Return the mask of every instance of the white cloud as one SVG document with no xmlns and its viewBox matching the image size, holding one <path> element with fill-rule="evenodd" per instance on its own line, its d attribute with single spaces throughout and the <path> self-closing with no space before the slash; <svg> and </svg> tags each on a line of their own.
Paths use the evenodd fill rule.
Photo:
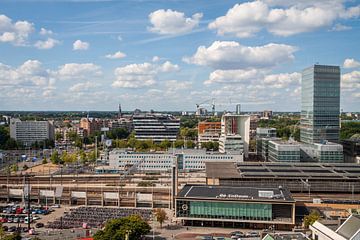
<svg viewBox="0 0 360 240">
<path fill-rule="evenodd" d="M 99 84 L 93 82 L 87 81 L 88 82 L 74 84 L 74 85 L 69 88 L 69 91 L 72 92 L 78 92 L 87 91 L 91 89 L 95 88 L 99 86 Z"/>
<path fill-rule="evenodd" d="M 113 87 L 124 88 L 139 88 L 152 86 L 156 83 L 158 74 L 162 72 L 170 72 L 179 70 L 179 66 L 168 61 L 163 64 L 154 64 L 146 62 L 142 64 L 131 64 L 121 67 L 116 68 L 114 72 L 116 80 L 112 84 Z"/>
<path fill-rule="evenodd" d="M 165 82 L 165 90 L 172 93 L 175 92 L 177 92 L 183 90 L 191 89 L 192 85 L 192 82 L 188 81 L 187 81 L 169 80 Z"/>
<path fill-rule="evenodd" d="M 18 21 L 13 23 L 11 19 L 4 15 L 0 15 L 0 42 L 8 42 L 14 44 L 12 45 L 22 46 L 26 45 L 28 41 L 29 35 L 34 32 L 34 28 L 32 23 L 25 21 Z"/>
<path fill-rule="evenodd" d="M 185 16 L 184 12 L 178 12 L 170 9 L 164 10 L 165 9 L 160 9 L 149 14 L 149 20 L 153 26 L 148 28 L 152 32 L 165 35 L 181 34 L 189 32 L 193 29 L 198 26 L 199 22 L 202 17 L 202 13 L 198 13 L 194 14 L 191 18 Z"/>
<path fill-rule="evenodd" d="M 353 71 L 349 73 L 347 73 L 342 75 L 341 80 L 341 89 L 344 91 L 352 91 L 359 92 L 360 90 L 360 71 Z"/>
<path fill-rule="evenodd" d="M 206 85 L 217 83 L 223 84 L 236 83 L 250 83 L 251 81 L 262 77 L 263 75 L 262 71 L 256 69 L 244 70 L 240 69 L 237 69 L 233 70 L 216 70 L 211 73 L 210 74 L 209 79 L 204 82 L 204 84 L 208 84 Z"/>
<path fill-rule="evenodd" d="M 121 52 L 122 51 L 118 51 L 113 54 L 108 54 L 104 57 L 111 59 L 120 59 L 126 57 L 126 54 Z"/>
<path fill-rule="evenodd" d="M 346 68 L 356 68 L 360 67 L 360 62 L 356 61 L 356 60 L 352 58 L 350 59 L 345 59 L 344 64 L 343 62 L 343 67 Z"/>
<path fill-rule="evenodd" d="M 48 30 L 44 28 L 41 28 L 39 34 L 42 35 L 51 35 L 54 33 L 50 30 Z"/>
<path fill-rule="evenodd" d="M 73 79 L 74 80 L 91 78 L 92 77 L 98 77 L 102 75 L 101 67 L 92 63 L 85 63 L 81 64 L 77 63 L 68 63 L 59 67 L 57 71 L 54 72 L 54 74 L 57 78 L 65 80 Z"/>
<path fill-rule="evenodd" d="M 170 72 L 177 71 L 181 68 L 176 64 L 173 64 L 169 61 L 167 61 L 161 65 L 159 69 L 160 71 L 165 72 Z"/>
<path fill-rule="evenodd" d="M 339 23 L 335 24 L 331 29 L 331 31 L 342 31 L 351 30 L 352 28 L 353 27 L 343 25 Z"/>
<path fill-rule="evenodd" d="M 230 34 L 241 38 L 250 37 L 264 29 L 273 34 L 281 36 L 288 36 L 305 32 L 310 32 L 320 28 L 326 27 L 332 25 L 337 19 L 344 18 L 356 18 L 360 16 L 360 7 L 357 6 L 346 9 L 342 2 L 334 1 L 324 1 L 320 3 L 316 3 L 316 1 L 300 1 L 300 3 L 291 2 L 290 4 L 283 4 L 283 1 L 267 1 L 273 2 L 273 6 L 285 5 L 285 7 L 273 7 L 269 4 L 263 1 L 254 1 L 234 5 L 233 7 L 229 9 L 225 16 L 218 17 L 215 21 L 211 22 L 208 27 L 211 29 L 216 30 L 219 35 Z"/>
<path fill-rule="evenodd" d="M 84 42 L 80 40 L 76 40 L 73 44 L 73 50 L 87 50 L 90 46 L 91 45 L 87 42 Z"/>
<path fill-rule="evenodd" d="M 237 42 L 229 41 L 215 41 L 212 45 L 207 48 L 204 46 L 200 46 L 192 57 L 185 57 L 183 60 L 188 63 L 192 63 L 198 65 L 209 66 L 215 69 L 234 69 L 257 68 L 273 67 L 281 63 L 289 62 L 295 58 L 293 54 L 298 48 L 289 45 L 272 43 L 262 46 L 250 47 L 241 45 Z"/>
<path fill-rule="evenodd" d="M 301 74 L 296 72 L 292 73 L 284 73 L 268 75 L 264 78 L 264 84 L 269 87 L 281 89 L 288 87 L 291 84 L 300 84 L 301 80 Z"/>
<path fill-rule="evenodd" d="M 156 56 L 155 55 L 152 59 L 152 62 L 158 62 L 160 59 L 160 57 Z"/>
<path fill-rule="evenodd" d="M 48 39 L 44 41 L 40 41 L 40 40 L 35 43 L 34 46 L 39 49 L 50 49 L 54 47 L 59 44 L 60 44 L 60 41 L 57 40 L 52 38 L 48 38 Z"/>
</svg>

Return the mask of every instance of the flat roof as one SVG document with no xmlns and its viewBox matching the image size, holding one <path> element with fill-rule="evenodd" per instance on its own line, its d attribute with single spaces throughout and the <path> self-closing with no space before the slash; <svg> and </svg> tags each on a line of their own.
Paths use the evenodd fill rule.
<svg viewBox="0 0 360 240">
<path fill-rule="evenodd" d="M 290 192 L 285 188 L 268 188 L 250 187 L 228 186 L 201 185 L 200 185 L 185 185 L 182 190 L 178 193 L 177 198 L 187 198 L 225 200 L 246 200 L 269 201 L 274 201 L 278 202 L 281 201 L 294 202 Z"/>
<path fill-rule="evenodd" d="M 356 180 L 356 181 L 360 180 L 360 165 L 356 164 L 344 163 L 291 163 L 269 162 L 236 162 L 238 163 L 230 162 L 205 162 L 206 168 L 206 178 L 226 179 L 267 178 L 273 178 L 300 179 L 298 178 L 307 179 L 327 179 Z"/>
</svg>

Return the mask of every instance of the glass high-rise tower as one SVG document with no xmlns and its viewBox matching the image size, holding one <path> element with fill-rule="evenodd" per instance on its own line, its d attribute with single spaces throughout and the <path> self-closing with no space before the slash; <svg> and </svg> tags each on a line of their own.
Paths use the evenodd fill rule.
<svg viewBox="0 0 360 240">
<path fill-rule="evenodd" d="M 340 66 L 314 65 L 302 71 L 302 75 L 301 114 L 301 119 L 300 136 L 301 142 L 312 144 L 313 143 L 321 143 L 325 140 L 332 142 L 339 142 L 339 129 L 340 97 Z"/>
</svg>

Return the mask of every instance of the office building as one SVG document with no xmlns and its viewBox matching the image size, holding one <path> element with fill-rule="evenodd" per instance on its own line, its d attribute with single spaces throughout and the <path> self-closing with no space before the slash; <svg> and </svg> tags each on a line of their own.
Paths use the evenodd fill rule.
<svg viewBox="0 0 360 240">
<path fill-rule="evenodd" d="M 100 119 L 90 118 L 86 117 L 88 118 L 81 118 L 78 132 L 83 134 L 83 136 L 88 136 L 93 134 L 96 132 L 101 130 L 101 127 L 103 127 L 105 123 Z"/>
<path fill-rule="evenodd" d="M 282 139 L 280 138 L 273 137 L 269 138 L 257 138 L 256 141 L 256 151 L 257 155 L 261 157 L 263 161 L 269 161 L 269 141 L 278 141 Z"/>
<path fill-rule="evenodd" d="M 147 113 L 137 113 L 133 115 L 133 130 L 135 131 L 135 135 L 136 139 L 141 140 L 151 140 L 155 142 L 160 142 L 166 140 L 175 141 L 179 132 L 180 126 L 180 120 L 169 114 Z"/>
<path fill-rule="evenodd" d="M 224 153 L 225 152 L 234 150 L 237 151 L 243 147 L 244 157 L 248 157 L 249 148 L 250 134 L 250 115 L 243 115 L 229 114 L 229 113 L 223 115 L 221 119 L 221 135 L 219 143 L 219 151 Z"/>
<path fill-rule="evenodd" d="M 301 147 L 301 157 L 303 161 L 308 161 L 335 163 L 341 163 L 344 161 L 343 158 L 343 146 L 340 144 L 323 141 L 323 143 L 306 144 L 302 144 Z"/>
<path fill-rule="evenodd" d="M 271 138 L 276 137 L 276 128 L 257 128 L 256 131 L 256 137 L 259 138 Z"/>
<path fill-rule="evenodd" d="M 300 160 L 300 145 L 298 142 L 288 141 L 276 140 L 272 140 L 268 142 L 268 157 L 269 161 L 278 162 L 299 162 Z"/>
<path fill-rule="evenodd" d="M 256 138 L 256 129 L 258 128 L 259 120 L 259 116 L 257 115 L 251 115 L 250 118 L 250 140 L 255 140 Z"/>
<path fill-rule="evenodd" d="M 250 187 L 230 186 L 189 185 L 185 185 L 176 197 L 175 214 L 176 219 L 181 221 L 184 225 L 210 227 L 227 227 L 267 229 L 271 226 L 277 229 L 289 230 L 295 225 L 295 202 L 290 193 L 287 189 L 282 187 L 272 188 L 254 186 Z"/>
<path fill-rule="evenodd" d="M 22 121 L 19 119 L 14 118 L 10 120 L 10 137 L 22 143 L 27 146 L 29 146 L 36 142 L 40 142 L 46 140 L 54 140 L 55 130 L 52 122 L 48 121 Z"/>
<path fill-rule="evenodd" d="M 332 142 L 339 142 L 339 125 L 340 103 L 340 70 L 339 66 L 314 65 L 302 71 L 302 78 L 301 85 L 302 89 L 301 100 L 301 114 L 300 137 L 301 141 L 308 144 L 319 143 L 325 140 Z"/>
<path fill-rule="evenodd" d="M 201 147 L 201 143 L 210 142 L 218 142 L 221 132 L 221 122 L 208 122 L 204 121 L 198 123 L 198 141 L 199 147 Z"/>
<path fill-rule="evenodd" d="M 172 149 L 164 153 L 157 152 L 151 153 L 143 153 L 129 152 L 123 149 L 115 149 L 109 153 L 109 167 L 112 169 L 116 169 L 123 170 L 127 167 L 137 165 L 137 169 L 141 171 L 167 171 L 171 170 L 172 166 L 177 165 L 178 170 L 182 171 L 205 170 L 205 162 L 213 161 L 228 162 L 243 162 L 243 155 L 237 154 L 224 154 L 208 152 L 202 149 Z"/>
</svg>

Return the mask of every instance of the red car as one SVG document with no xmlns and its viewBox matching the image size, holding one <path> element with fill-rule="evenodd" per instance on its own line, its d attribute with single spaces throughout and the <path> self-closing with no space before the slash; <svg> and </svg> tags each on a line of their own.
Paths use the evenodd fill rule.
<svg viewBox="0 0 360 240">
<path fill-rule="evenodd" d="M 1 218 L 0 221 L 2 223 L 7 223 L 8 222 L 7 218 Z"/>
</svg>

